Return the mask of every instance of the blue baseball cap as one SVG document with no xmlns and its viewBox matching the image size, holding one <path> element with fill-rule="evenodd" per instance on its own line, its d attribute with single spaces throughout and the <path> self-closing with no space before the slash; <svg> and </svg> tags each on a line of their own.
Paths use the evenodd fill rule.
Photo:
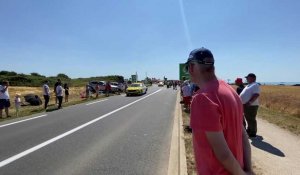
<svg viewBox="0 0 300 175">
<path fill-rule="evenodd" d="M 198 49 L 196 49 L 192 51 L 191 52 L 188 59 L 186 63 L 187 64 L 192 61 L 195 61 L 200 64 L 209 65 L 214 65 L 214 58 L 212 52 L 210 50 L 203 47 L 202 47 Z M 211 59 L 208 61 L 204 60 L 207 58 L 212 58 L 212 61 Z"/>
</svg>

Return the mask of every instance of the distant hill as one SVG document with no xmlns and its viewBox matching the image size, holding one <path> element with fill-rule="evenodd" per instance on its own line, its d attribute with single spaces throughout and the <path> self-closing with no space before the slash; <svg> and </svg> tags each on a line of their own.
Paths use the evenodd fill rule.
<svg viewBox="0 0 300 175">
<path fill-rule="evenodd" d="M 14 71 L 0 71 L 0 82 L 4 81 L 5 80 L 9 81 L 10 85 L 13 86 L 29 86 L 36 87 L 41 86 L 44 82 L 45 80 L 49 80 L 50 84 L 50 86 L 53 86 L 59 77 L 61 79 L 63 83 L 68 83 L 70 87 L 71 86 L 83 86 L 89 82 L 90 81 L 109 81 L 124 82 L 124 77 L 119 75 L 100 76 L 87 78 L 79 78 L 73 79 L 66 75 L 67 74 L 60 73 L 56 76 L 47 77 L 38 73 L 25 74 L 13 72 Z"/>
</svg>

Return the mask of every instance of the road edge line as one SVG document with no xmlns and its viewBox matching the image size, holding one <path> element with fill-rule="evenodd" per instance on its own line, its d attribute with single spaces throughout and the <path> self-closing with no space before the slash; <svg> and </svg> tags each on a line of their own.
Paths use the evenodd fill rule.
<svg viewBox="0 0 300 175">
<path fill-rule="evenodd" d="M 187 170 L 186 153 L 184 141 L 184 133 L 182 125 L 183 125 L 182 116 L 182 114 L 180 102 L 180 94 L 179 92 L 177 93 L 176 106 L 174 116 L 173 128 L 171 141 L 170 154 L 169 158 L 168 175 L 187 175 Z"/>
<path fill-rule="evenodd" d="M 13 122 L 8 123 L 6 124 L 0 125 L 0 129 L 1 128 L 12 125 L 24 122 L 36 119 L 40 118 L 45 117 L 48 115 L 46 114 L 42 114 L 44 115 L 34 116 L 36 117 L 31 117 L 26 119 L 20 120 Z"/>
<path fill-rule="evenodd" d="M 108 100 L 106 97 L 105 99 L 92 102 L 85 104 L 87 106 L 98 103 L 103 102 Z"/>
</svg>

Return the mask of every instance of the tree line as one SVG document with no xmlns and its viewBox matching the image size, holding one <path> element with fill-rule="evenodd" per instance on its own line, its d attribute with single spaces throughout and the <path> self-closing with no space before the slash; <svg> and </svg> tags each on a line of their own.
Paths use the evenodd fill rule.
<svg viewBox="0 0 300 175">
<path fill-rule="evenodd" d="M 124 82 L 124 77 L 119 75 L 115 75 L 101 76 L 85 78 L 76 78 L 72 79 L 67 75 L 63 73 L 60 73 L 55 76 L 50 76 L 48 77 L 35 72 L 29 74 L 17 73 L 13 71 L 0 71 L 0 82 L 5 81 L 9 81 L 11 86 L 25 86 L 36 87 L 40 86 L 47 80 L 49 81 L 50 85 L 54 85 L 57 80 L 57 79 L 61 79 L 63 83 L 68 83 L 70 87 L 71 86 L 83 86 L 89 82 L 90 81 L 105 81 Z"/>
</svg>

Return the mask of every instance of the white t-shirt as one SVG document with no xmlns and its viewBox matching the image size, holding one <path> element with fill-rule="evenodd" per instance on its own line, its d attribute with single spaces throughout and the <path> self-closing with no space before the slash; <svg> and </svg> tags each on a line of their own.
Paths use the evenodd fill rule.
<svg viewBox="0 0 300 175">
<path fill-rule="evenodd" d="M 19 97 L 15 97 L 15 105 L 17 108 L 21 107 L 21 98 Z"/>
<path fill-rule="evenodd" d="M 43 95 L 50 95 L 50 90 L 48 85 L 46 84 L 44 84 L 43 87 Z"/>
<path fill-rule="evenodd" d="M 191 92 L 191 88 L 190 85 L 185 85 L 182 87 L 183 97 L 185 97 L 192 96 Z"/>
<path fill-rule="evenodd" d="M 259 83 L 254 82 L 252 83 L 247 85 L 243 90 L 240 95 L 240 97 L 242 101 L 243 104 L 246 104 L 251 99 L 254 94 L 260 94 L 260 88 L 258 84 Z M 254 106 L 258 106 L 259 104 L 259 102 L 258 97 L 254 102 L 249 105 Z"/>
<path fill-rule="evenodd" d="M 56 92 L 57 96 L 63 96 L 63 91 L 64 91 L 61 85 L 60 85 L 56 87 Z"/>
<path fill-rule="evenodd" d="M 0 85 L 0 99 L 6 99 L 6 100 L 10 99 L 9 93 L 7 88 L 4 93 L 3 90 L 7 87 L 5 86 Z"/>
</svg>

